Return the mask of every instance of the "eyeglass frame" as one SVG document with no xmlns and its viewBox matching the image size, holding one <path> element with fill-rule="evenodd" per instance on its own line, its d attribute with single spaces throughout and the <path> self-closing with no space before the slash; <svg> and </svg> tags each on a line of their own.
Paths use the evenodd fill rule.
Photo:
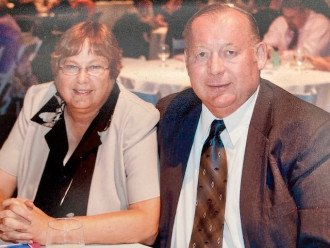
<svg viewBox="0 0 330 248">
<path fill-rule="evenodd" d="M 76 65 L 70 64 L 68 65 L 63 65 L 59 66 L 59 68 L 63 73 L 64 74 L 70 76 L 76 76 L 80 73 L 82 69 L 84 69 L 88 75 L 93 76 L 99 76 L 103 74 L 105 70 L 109 70 L 111 68 L 109 67 L 105 67 L 98 65 L 91 65 L 84 68 L 85 67 L 80 67 Z M 100 73 L 96 74 L 92 74 L 90 70 L 93 67 L 97 67 L 101 69 Z M 68 69 L 68 67 L 71 67 L 71 70 L 74 67 L 78 70 L 74 73 L 68 73 L 68 71 L 65 72 L 66 68 Z"/>
</svg>

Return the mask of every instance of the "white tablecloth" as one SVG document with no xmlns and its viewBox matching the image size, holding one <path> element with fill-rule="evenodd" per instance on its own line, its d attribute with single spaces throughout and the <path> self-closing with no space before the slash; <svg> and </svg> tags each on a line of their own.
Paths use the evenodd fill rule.
<svg viewBox="0 0 330 248">
<path fill-rule="evenodd" d="M 140 244 L 120 244 L 116 245 L 85 245 L 86 248 L 141 248 L 150 247 Z M 0 240 L 0 248 L 6 248 L 10 247 L 11 248 L 15 248 L 16 245 L 18 247 L 16 248 L 20 248 L 25 247 L 25 245 L 23 246 L 19 244 L 7 243 Z M 67 247 L 69 246 L 63 245 L 63 247 Z M 44 248 L 47 246 L 40 246 Z"/>
<path fill-rule="evenodd" d="M 141 244 L 122 244 L 118 245 L 86 245 L 86 248 L 141 248 L 148 247 L 150 246 L 146 246 Z"/>
<path fill-rule="evenodd" d="M 123 68 L 119 76 L 119 81 L 125 86 L 130 89 L 153 93 L 158 93 L 159 97 L 163 97 L 169 94 L 183 90 L 185 88 L 190 86 L 189 78 L 183 61 L 172 59 L 168 59 L 166 67 L 162 67 L 160 60 L 151 60 L 147 61 L 138 59 L 123 58 Z M 261 77 L 267 79 L 294 94 L 299 93 L 317 92 L 317 96 L 315 105 L 316 105 L 330 112 L 330 72 L 326 72 L 314 70 L 305 70 L 299 71 L 295 69 L 285 68 L 281 68 L 277 69 L 264 69 L 261 73 Z"/>
</svg>

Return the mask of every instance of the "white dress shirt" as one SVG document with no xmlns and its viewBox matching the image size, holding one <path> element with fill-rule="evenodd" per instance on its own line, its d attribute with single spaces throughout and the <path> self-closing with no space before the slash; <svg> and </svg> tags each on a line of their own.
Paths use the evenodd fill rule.
<svg viewBox="0 0 330 248">
<path fill-rule="evenodd" d="M 240 194 L 241 177 L 246 143 L 248 130 L 251 118 L 259 89 L 237 110 L 227 117 L 223 119 L 227 128 L 222 132 L 220 136 L 224 144 L 226 151 L 228 167 L 227 195 L 225 211 L 225 218 L 223 248 L 244 247 L 240 215 L 240 208 L 239 204 Z M 177 208 L 172 237 L 171 247 L 175 248 L 180 247 L 188 247 L 190 242 L 194 219 L 200 161 L 201 153 L 203 145 L 208 136 L 211 124 L 214 119 L 218 119 L 202 104 L 202 112 L 198 124 L 191 151 L 189 157 Z"/>
</svg>

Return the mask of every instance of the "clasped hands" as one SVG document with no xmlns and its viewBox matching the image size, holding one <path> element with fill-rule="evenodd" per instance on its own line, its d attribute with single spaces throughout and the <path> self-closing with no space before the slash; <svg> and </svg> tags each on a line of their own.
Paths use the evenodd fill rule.
<svg viewBox="0 0 330 248">
<path fill-rule="evenodd" d="M 33 204 L 31 200 L 20 198 L 11 198 L 3 201 L 0 207 L 0 238 L 6 242 L 21 243 L 38 243 L 42 245 L 45 244 L 46 237 L 46 233 L 48 222 L 54 218 L 47 215 Z"/>
</svg>

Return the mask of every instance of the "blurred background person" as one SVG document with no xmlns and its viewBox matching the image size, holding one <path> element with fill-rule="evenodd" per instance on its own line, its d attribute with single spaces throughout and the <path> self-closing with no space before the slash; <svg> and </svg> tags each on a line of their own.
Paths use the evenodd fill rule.
<svg viewBox="0 0 330 248">
<path fill-rule="evenodd" d="M 16 1 L 12 1 L 13 5 L 11 12 L 12 15 L 24 15 L 33 16 L 37 15 L 38 11 L 34 0 L 14 0 Z"/>
<path fill-rule="evenodd" d="M 270 3 L 270 8 L 278 10 L 281 10 L 282 0 L 271 0 Z"/>
<path fill-rule="evenodd" d="M 254 17 L 258 27 L 261 38 L 263 38 L 268 29 L 271 24 L 277 17 L 281 15 L 280 10 L 276 9 L 270 7 L 271 0 L 254 0 L 254 3 L 253 8 L 254 6 L 253 17 Z"/>
<path fill-rule="evenodd" d="M 138 58 L 142 56 L 148 59 L 149 55 L 149 46 L 150 34 L 154 25 L 153 20 L 153 4 L 151 0 L 133 0 L 134 8 L 129 11 L 120 18 L 116 22 L 112 30 L 115 35 L 119 45 L 123 52 L 123 57 L 129 57 Z"/>
<path fill-rule="evenodd" d="M 10 10 L 7 6 L 8 3 L 7 0 L 0 0 L 0 47 L 2 47 L 2 53 L 0 57 L 0 73 L 8 73 L 13 67 L 16 60 L 19 49 L 22 43 L 22 33 L 20 28 L 14 18 L 10 15 Z"/>
<path fill-rule="evenodd" d="M 321 14 L 317 13 L 312 10 L 305 7 L 302 0 L 283 0 L 282 5 L 282 15 L 274 20 L 264 37 L 263 41 L 273 48 L 277 48 L 281 52 L 291 50 L 299 49 L 310 55 L 316 55 L 325 56 L 330 55 L 330 23 L 328 18 Z"/>
<path fill-rule="evenodd" d="M 311 9 L 318 13 L 320 13 L 329 18 L 330 18 L 330 3 L 328 3 L 324 0 L 304 0 L 305 7 Z"/>
<path fill-rule="evenodd" d="M 168 21 L 171 17 L 173 13 L 181 8 L 183 0 L 154 0 L 154 9 L 155 19 L 158 26 L 168 26 Z"/>
<path fill-rule="evenodd" d="M 12 242 L 34 242 L 44 246 L 48 222 L 57 217 L 74 217 L 83 223 L 85 244 L 143 243 L 151 246 L 157 234 L 160 208 L 156 128 L 159 118 L 159 113 L 153 105 L 145 102 L 132 93 L 117 84 L 116 80 L 121 68 L 121 53 L 114 35 L 107 30 L 105 25 L 93 22 L 83 22 L 66 31 L 61 38 L 52 56 L 52 66 L 55 77 L 55 82 L 41 84 L 31 87 L 26 94 L 23 108 L 15 125 L 0 151 L 0 239 Z M 17 188 L 17 198 L 13 195 Z"/>
<path fill-rule="evenodd" d="M 166 35 L 165 42 L 167 44 L 170 46 L 171 56 L 175 55 L 178 53 L 183 53 L 184 47 L 176 52 L 174 52 L 173 45 L 173 39 L 178 40 L 183 40 L 183 38 L 182 33 L 186 24 L 191 17 L 197 12 L 199 8 L 201 8 L 206 5 L 207 5 L 208 1 L 206 0 L 182 0 L 179 8 L 178 8 L 169 16 L 168 16 L 166 21 L 168 26 L 168 30 Z"/>
</svg>

